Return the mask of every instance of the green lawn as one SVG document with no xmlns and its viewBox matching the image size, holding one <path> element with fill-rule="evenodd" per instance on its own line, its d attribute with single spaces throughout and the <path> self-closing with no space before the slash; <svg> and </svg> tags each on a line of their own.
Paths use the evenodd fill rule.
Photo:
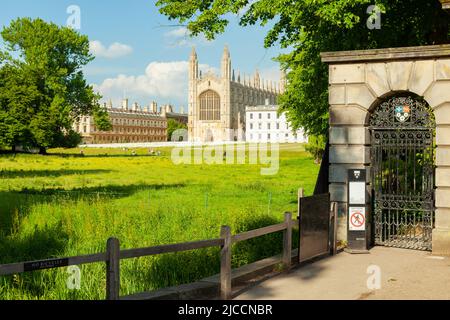
<svg viewBox="0 0 450 320">
<path fill-rule="evenodd" d="M 301 145 L 282 145 L 280 153 L 280 168 L 278 174 L 264 177 L 260 173 L 261 165 L 173 165 L 168 148 L 159 148 L 162 156 L 149 156 L 147 149 L 136 150 L 138 156 L 131 156 L 131 152 L 118 149 L 86 149 L 80 157 L 80 149 L 66 150 L 51 150 L 49 156 L 0 154 L 0 264 L 46 258 L 104 252 L 107 238 L 113 236 L 120 239 L 122 249 L 205 239 L 219 237 L 220 225 L 230 225 L 234 234 L 282 221 L 284 211 L 296 212 L 296 197 L 299 186 L 305 188 L 307 194 L 312 193 L 319 167 Z M 121 295 L 125 295 L 193 281 L 219 272 L 218 248 L 121 261 Z M 82 265 L 81 290 L 68 290 L 66 284 L 69 275 L 65 268 L 28 273 L 0 278 L 0 299 L 103 299 L 105 284 L 104 264 Z M 237 244 L 233 249 L 233 266 L 235 267 L 281 252 L 281 233 Z"/>
</svg>

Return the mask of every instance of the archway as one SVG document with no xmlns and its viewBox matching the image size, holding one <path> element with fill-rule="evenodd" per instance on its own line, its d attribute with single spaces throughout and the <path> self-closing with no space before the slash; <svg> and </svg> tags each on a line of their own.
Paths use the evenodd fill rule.
<svg viewBox="0 0 450 320">
<path fill-rule="evenodd" d="M 411 93 L 407 93 L 388 98 L 381 102 L 372 113 L 369 121 L 371 136 L 371 164 L 373 211 L 373 225 L 376 245 L 380 245 L 421 250 L 431 250 L 432 238 L 432 231 L 434 227 L 434 166 L 435 162 L 434 141 L 436 124 L 433 112 L 428 103 L 421 98 Z"/>
</svg>

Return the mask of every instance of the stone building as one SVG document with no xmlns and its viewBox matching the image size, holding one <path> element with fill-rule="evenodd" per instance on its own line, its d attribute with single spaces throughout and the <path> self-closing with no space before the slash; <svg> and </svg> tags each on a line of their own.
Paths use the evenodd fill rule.
<svg viewBox="0 0 450 320">
<path fill-rule="evenodd" d="M 307 138 L 302 130 L 293 131 L 284 113 L 278 115 L 278 105 L 269 105 L 268 100 L 266 105 L 246 107 L 246 120 L 245 122 L 246 126 L 245 133 L 247 142 L 258 142 L 289 143 L 303 143 L 307 142 Z"/>
<path fill-rule="evenodd" d="M 164 114 L 158 113 L 156 102 L 152 102 L 149 107 L 141 108 L 136 102 L 129 108 L 128 99 L 123 99 L 121 108 L 114 108 L 111 101 L 104 106 L 108 113 L 112 126 L 112 130 L 108 131 L 100 131 L 96 128 L 93 117 L 87 116 L 81 118 L 79 122 L 74 125 L 74 130 L 80 133 L 85 144 L 100 144 L 123 143 L 148 142 L 158 142 L 167 141 L 167 119 Z"/>
<path fill-rule="evenodd" d="M 367 169 L 367 206 L 371 211 L 370 218 L 374 244 L 429 250 L 438 255 L 450 255 L 450 45 L 431 46 L 323 53 L 322 60 L 329 64 L 329 107 L 330 115 L 329 188 L 331 200 L 339 202 L 339 238 L 345 241 L 348 217 L 347 206 L 347 169 Z"/>
<path fill-rule="evenodd" d="M 215 141 L 245 141 L 245 106 L 263 105 L 267 98 L 271 104 L 276 104 L 277 96 L 284 88 L 284 79 L 279 85 L 261 79 L 258 70 L 252 78 L 246 76 L 232 70 L 231 57 L 228 48 L 224 47 L 221 65 L 221 75 L 216 75 L 210 72 L 203 76 L 199 70 L 198 58 L 195 49 L 192 50 L 189 63 L 189 108 L 188 135 L 190 141 L 210 142 Z"/>
<path fill-rule="evenodd" d="M 166 106 L 162 106 L 160 112 L 163 117 L 167 118 L 167 120 L 172 119 L 173 119 L 183 124 L 187 125 L 188 121 L 188 114 L 184 112 L 184 108 L 180 106 L 180 112 L 175 112 L 172 105 L 164 105 Z"/>
</svg>

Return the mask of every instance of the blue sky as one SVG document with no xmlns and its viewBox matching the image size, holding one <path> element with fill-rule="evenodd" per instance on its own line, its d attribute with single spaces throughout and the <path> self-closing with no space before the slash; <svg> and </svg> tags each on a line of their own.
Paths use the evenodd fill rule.
<svg viewBox="0 0 450 320">
<path fill-rule="evenodd" d="M 102 0 L 17 0 L 3 2 L 0 14 L 0 24 L 2 28 L 18 17 L 37 17 L 65 26 L 70 15 L 67 11 L 68 6 L 75 5 L 80 8 L 81 33 L 86 34 L 92 43 L 92 50 L 97 58 L 85 68 L 86 79 L 107 99 L 111 98 L 116 105 L 125 94 L 132 102 L 136 101 L 143 106 L 154 100 L 160 104 L 173 103 L 177 109 L 181 105 L 187 106 L 187 62 L 192 46 L 195 45 L 202 69 L 220 69 L 220 61 L 224 45 L 228 44 L 232 58 L 233 68 L 249 75 L 257 68 L 264 77 L 270 80 L 277 80 L 279 76 L 278 64 L 271 59 L 280 53 L 279 47 L 264 49 L 263 42 L 268 27 L 263 28 L 259 26 L 242 28 L 238 26 L 236 17 L 232 17 L 232 21 L 225 33 L 212 42 L 208 42 L 202 37 L 191 39 L 182 27 L 169 27 L 177 21 L 169 21 L 158 12 L 153 0 L 130 0 L 126 1 L 112 0 L 108 1 Z"/>
</svg>

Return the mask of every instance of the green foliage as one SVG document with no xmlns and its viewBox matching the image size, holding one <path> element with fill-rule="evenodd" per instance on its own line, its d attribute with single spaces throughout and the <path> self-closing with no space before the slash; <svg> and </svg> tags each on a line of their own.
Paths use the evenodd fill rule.
<svg viewBox="0 0 450 320">
<path fill-rule="evenodd" d="M 100 97 L 94 93 L 92 87 L 87 84 L 81 68 L 92 61 L 93 57 L 89 52 L 89 43 L 88 38 L 67 27 L 60 27 L 52 23 L 48 23 L 40 19 L 20 18 L 15 20 L 1 32 L 5 51 L 0 52 L 0 145 L 12 146 L 19 144 L 38 147 L 42 150 L 52 147 L 73 145 L 75 136 L 71 132 L 73 123 L 82 115 L 102 115 L 98 101 Z M 102 126 L 108 128 L 108 124 L 101 118 L 100 122 Z M 66 136 L 70 141 L 65 141 Z"/>
<path fill-rule="evenodd" d="M 80 134 L 73 130 L 69 130 L 68 132 L 60 132 L 58 138 L 57 136 L 56 144 L 61 147 L 64 148 L 74 148 L 78 146 L 82 141 L 82 138 Z"/>
<path fill-rule="evenodd" d="M 175 130 L 182 129 L 186 129 L 187 131 L 187 125 L 180 122 L 174 119 L 168 119 L 167 124 L 168 141 L 172 141 L 172 134 L 173 134 Z"/>
<path fill-rule="evenodd" d="M 97 128 L 101 131 L 108 131 L 112 130 L 112 124 L 110 120 L 109 115 L 106 109 L 101 107 L 94 109 L 93 114 L 94 118 L 94 122 Z"/>
<path fill-rule="evenodd" d="M 187 26 L 194 36 L 203 33 L 209 40 L 224 31 L 229 19 L 238 18 L 242 26 L 258 24 L 265 25 L 271 22 L 273 26 L 265 37 L 265 46 L 269 47 L 279 42 L 282 48 L 292 48 L 291 54 L 282 55 L 277 58 L 283 69 L 287 71 L 287 87 L 279 102 L 282 110 L 287 111 L 287 116 L 295 128 L 303 127 L 309 135 L 328 135 L 328 67 L 321 62 L 320 52 L 331 51 L 365 49 L 449 43 L 448 26 L 450 15 L 443 11 L 439 0 L 422 1 L 412 0 L 341 0 L 337 1 L 323 0 L 258 0 L 254 1 L 244 0 L 213 0 L 207 1 L 189 0 L 185 1 L 175 0 L 157 0 L 156 5 L 160 7 L 160 12 L 172 19 L 176 19 L 183 23 L 187 22 Z M 376 3 L 383 12 L 381 29 L 368 30 L 366 23 L 368 18 L 367 7 Z"/>
<path fill-rule="evenodd" d="M 170 148 L 161 148 L 162 156 L 149 156 L 147 148 L 136 149 L 137 156 L 121 149 L 83 149 L 84 156 L 80 156 L 80 149 L 50 149 L 47 157 L 27 154 L 0 155 L 0 264 L 104 252 L 107 238 L 116 236 L 124 249 L 217 238 L 222 225 L 230 225 L 233 234 L 282 222 L 284 212 L 289 211 L 295 216 L 297 208 L 297 189 L 304 186 L 307 194 L 312 194 L 319 169 L 300 144 L 280 145 L 280 170 L 276 176 L 261 176 L 260 169 L 267 165 L 173 165 Z M 219 273 L 220 267 L 220 248 L 121 260 L 121 296 L 194 281 Z M 67 290 L 68 275 L 66 268 L 25 273 L 14 276 L 0 277 L 0 299 L 105 299 L 105 267 L 104 263 L 81 265 L 81 290 Z M 234 244 L 232 262 L 235 268 L 282 252 L 282 232 Z M 298 236 L 293 241 L 293 247 L 297 246 Z"/>
<path fill-rule="evenodd" d="M 30 137 L 30 133 L 28 129 L 28 125 L 32 118 L 29 106 L 39 99 L 39 92 L 30 75 L 17 66 L 5 63 L 2 67 L 0 64 L 0 145 L 7 146 L 11 146 L 20 142 L 26 145 Z"/>
<path fill-rule="evenodd" d="M 316 136 L 312 135 L 308 137 L 308 143 L 305 147 L 305 150 L 311 154 L 314 158 L 316 162 L 317 163 L 321 161 L 326 145 L 326 138 L 323 136 Z"/>
</svg>

